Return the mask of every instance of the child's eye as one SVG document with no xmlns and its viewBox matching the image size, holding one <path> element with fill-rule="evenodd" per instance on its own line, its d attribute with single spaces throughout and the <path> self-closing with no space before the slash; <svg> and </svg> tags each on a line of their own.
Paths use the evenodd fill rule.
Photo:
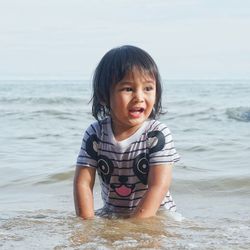
<svg viewBox="0 0 250 250">
<path fill-rule="evenodd" d="M 148 86 L 144 88 L 146 89 L 144 90 L 148 91 L 152 91 L 154 88 L 152 86 Z"/>
<path fill-rule="evenodd" d="M 121 90 L 124 91 L 128 92 L 132 91 L 132 88 L 131 87 L 125 87 Z"/>
</svg>

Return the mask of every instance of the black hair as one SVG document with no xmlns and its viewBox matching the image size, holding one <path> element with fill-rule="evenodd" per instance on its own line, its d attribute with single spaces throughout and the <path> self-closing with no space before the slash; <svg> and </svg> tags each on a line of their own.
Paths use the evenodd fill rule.
<svg viewBox="0 0 250 250">
<path fill-rule="evenodd" d="M 160 75 L 156 64 L 151 56 L 145 51 L 137 47 L 129 45 L 125 45 L 120 47 L 114 48 L 107 52 L 103 57 L 97 66 L 94 73 L 93 80 L 93 86 L 92 107 L 92 115 L 98 120 L 102 119 L 106 117 L 110 114 L 110 93 L 111 87 L 115 84 L 119 82 L 125 77 L 127 73 L 131 72 L 135 69 L 149 74 L 153 77 L 156 83 L 156 98 L 153 110 L 149 117 L 154 118 L 162 113 L 161 97 L 162 91 L 162 87 Z"/>
</svg>

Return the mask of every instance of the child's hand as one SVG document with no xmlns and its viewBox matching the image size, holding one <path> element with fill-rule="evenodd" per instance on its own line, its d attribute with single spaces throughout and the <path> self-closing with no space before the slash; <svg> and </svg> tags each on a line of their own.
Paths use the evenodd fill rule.
<svg viewBox="0 0 250 250">
<path fill-rule="evenodd" d="M 150 167 L 148 178 L 148 189 L 144 196 L 137 207 L 135 213 L 131 216 L 134 218 L 146 218 L 150 217 L 155 216 L 158 209 L 169 189 L 172 177 L 172 164 L 168 165 L 159 165 Z"/>
</svg>

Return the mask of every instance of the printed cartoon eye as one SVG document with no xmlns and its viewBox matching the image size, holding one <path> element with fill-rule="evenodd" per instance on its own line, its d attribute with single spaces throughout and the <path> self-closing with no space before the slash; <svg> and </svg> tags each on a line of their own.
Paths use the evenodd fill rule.
<svg viewBox="0 0 250 250">
<path fill-rule="evenodd" d="M 145 158 L 140 159 L 137 163 L 137 168 L 139 172 L 143 174 L 147 174 L 149 167 L 148 160 Z"/>
<path fill-rule="evenodd" d="M 114 164 L 113 166 L 112 160 L 103 155 L 99 155 L 98 164 L 98 172 L 104 183 L 108 184 L 110 183 L 110 179 L 114 169 Z"/>
<path fill-rule="evenodd" d="M 135 174 L 139 179 L 142 183 L 146 185 L 147 183 L 148 174 L 149 170 L 149 164 L 148 155 L 144 153 L 140 153 L 135 159 L 133 165 L 133 169 Z"/>
<path fill-rule="evenodd" d="M 108 175 L 109 173 L 109 165 L 105 159 L 99 159 L 98 162 L 98 166 L 100 170 L 104 175 Z"/>
</svg>

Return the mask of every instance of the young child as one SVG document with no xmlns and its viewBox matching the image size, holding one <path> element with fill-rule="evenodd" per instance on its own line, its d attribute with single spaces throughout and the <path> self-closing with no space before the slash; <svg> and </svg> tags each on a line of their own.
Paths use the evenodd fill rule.
<svg viewBox="0 0 250 250">
<path fill-rule="evenodd" d="M 149 54 L 142 49 L 132 46 L 122 46 L 111 50 L 105 54 L 96 68 L 93 79 L 92 115 L 98 120 L 90 125 L 84 135 L 80 152 L 77 159 L 74 184 L 74 193 L 76 214 L 85 219 L 94 217 L 93 189 L 96 171 L 100 179 L 101 193 L 104 204 L 104 209 L 107 213 L 139 218 L 147 218 L 155 215 L 160 206 L 175 212 L 176 206 L 169 192 L 172 175 L 172 167 L 174 162 L 178 161 L 179 157 L 175 149 L 171 134 L 168 127 L 154 119 L 162 113 L 161 96 L 162 89 L 160 77 L 157 66 Z"/>
</svg>

